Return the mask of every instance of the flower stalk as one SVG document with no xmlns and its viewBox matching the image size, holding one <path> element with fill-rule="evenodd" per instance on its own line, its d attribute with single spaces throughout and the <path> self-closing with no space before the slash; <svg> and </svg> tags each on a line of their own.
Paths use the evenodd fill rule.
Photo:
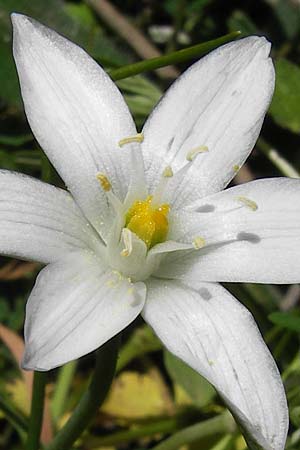
<svg viewBox="0 0 300 450">
<path fill-rule="evenodd" d="M 63 366 L 60 370 L 55 390 L 52 401 L 52 415 L 55 422 L 57 422 L 62 415 L 64 411 L 66 400 L 74 374 L 77 364 L 76 360 L 68 363 Z"/>
<path fill-rule="evenodd" d="M 37 450 L 40 445 L 40 437 L 42 425 L 43 417 L 44 405 L 45 393 L 45 389 L 47 377 L 47 373 L 35 371 L 34 374 L 33 388 L 31 408 L 28 431 L 27 439 L 25 447 L 26 450 Z"/>
<path fill-rule="evenodd" d="M 46 447 L 47 450 L 63 450 L 71 447 L 72 445 L 86 428 L 103 402 L 109 390 L 115 372 L 119 343 L 119 336 L 116 336 L 97 350 L 96 355 L 96 363 L 95 370 L 89 388 L 83 396 L 80 401 L 69 420 L 65 425 L 58 433 L 49 446 Z"/>
</svg>

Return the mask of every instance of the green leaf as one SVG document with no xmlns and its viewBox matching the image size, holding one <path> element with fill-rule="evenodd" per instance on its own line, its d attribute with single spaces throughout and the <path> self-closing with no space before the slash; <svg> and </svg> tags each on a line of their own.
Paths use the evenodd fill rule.
<svg viewBox="0 0 300 450">
<path fill-rule="evenodd" d="M 296 406 L 296 407 L 290 409 L 290 413 L 291 421 L 296 428 L 299 429 L 300 429 L 300 406 Z"/>
<path fill-rule="evenodd" d="M 15 106 L 21 106 L 21 100 L 19 92 L 19 87 L 18 83 L 16 70 L 13 62 L 12 55 L 10 35 L 7 33 L 7 38 L 0 32 L 2 36 L 0 34 L 0 59 L 1 63 L 0 70 L 0 99 L 1 99 Z M 0 29 L 4 30 L 0 19 Z M 9 43 L 9 46 L 4 40 L 7 39 Z M 1 6 L 0 8 L 0 15 L 1 13 Z"/>
<path fill-rule="evenodd" d="M 6 135 L 0 134 L 0 144 L 5 145 L 16 147 L 21 146 L 29 142 L 33 141 L 34 138 L 33 138 L 32 134 L 12 135 Z"/>
<path fill-rule="evenodd" d="M 201 11 L 211 0 L 190 0 L 185 6 L 189 11 L 200 13 Z M 170 14 L 174 16 L 176 15 L 178 8 L 178 3 L 182 0 L 168 0 L 164 2 L 163 1 L 162 5 L 165 10 Z"/>
<path fill-rule="evenodd" d="M 293 313 L 289 312 L 275 312 L 271 314 L 268 316 L 269 320 L 275 324 L 292 331 L 300 333 L 300 315 L 298 311 Z"/>
<path fill-rule="evenodd" d="M 300 30 L 300 10 L 298 2 L 290 0 L 291 1 L 283 0 L 266 0 L 270 5 L 273 10 L 276 17 L 287 39 L 291 39 L 295 37 Z"/>
<path fill-rule="evenodd" d="M 80 23 L 80 24 L 88 27 L 95 26 L 97 23 L 96 19 L 90 8 L 85 4 L 83 3 L 67 3 L 64 5 L 64 9 L 70 17 L 71 17 L 76 21 Z"/>
<path fill-rule="evenodd" d="M 278 306 L 281 300 L 281 294 L 277 286 L 272 285 L 268 285 L 256 283 L 243 283 L 242 287 L 248 292 L 258 305 L 259 305 L 266 311 L 271 312 L 275 310 L 273 309 L 278 309 Z"/>
<path fill-rule="evenodd" d="M 30 172 L 30 169 L 34 170 L 36 169 L 40 169 L 42 165 L 42 158 L 43 158 L 41 150 L 19 150 L 15 151 L 0 149 L 0 164 L 1 168 L 8 169 L 18 170 L 23 171 Z"/>
<path fill-rule="evenodd" d="M 212 385 L 198 373 L 187 365 L 181 360 L 166 350 L 164 352 L 164 359 L 165 365 L 170 376 L 175 383 L 177 383 L 184 389 L 191 399 L 197 406 L 202 407 L 209 404 L 215 396 L 216 392 Z"/>
<path fill-rule="evenodd" d="M 257 28 L 256 26 L 251 19 L 244 11 L 240 10 L 235 10 L 227 22 L 229 30 L 236 30 L 236 29 L 240 30 L 242 35 L 245 36 L 255 34 L 257 34 Z"/>
<path fill-rule="evenodd" d="M 117 372 L 119 371 L 132 361 L 134 359 L 147 353 L 160 350 L 162 346 L 159 340 L 153 332 L 151 328 L 145 325 L 136 329 L 129 339 L 121 349 L 118 360 L 117 367 Z"/>
<path fill-rule="evenodd" d="M 153 70 L 170 65 L 188 61 L 194 58 L 198 58 L 204 55 L 210 51 L 222 45 L 235 39 L 241 34 L 238 30 L 216 39 L 199 44 L 161 56 L 145 60 L 116 69 L 109 71 L 110 75 L 113 80 L 119 80 L 144 72 Z"/>
<path fill-rule="evenodd" d="M 300 68 L 296 65 L 285 59 L 280 59 L 275 63 L 276 75 L 276 82 L 275 91 L 269 112 L 277 124 L 296 133 L 300 132 Z"/>
<path fill-rule="evenodd" d="M 133 116 L 138 127 L 141 127 L 150 113 L 154 107 L 158 102 L 163 92 L 157 87 L 153 83 L 142 76 L 139 75 L 117 81 L 116 83 L 121 90 L 128 106 Z"/>
<path fill-rule="evenodd" d="M 17 430 L 21 436 L 22 437 L 24 437 L 23 432 L 24 434 L 27 430 L 28 424 L 26 419 L 23 415 L 23 414 L 16 410 L 15 406 L 13 402 L 8 396 L 1 393 L 0 396 L 0 411 L 2 411 L 7 419 Z"/>
</svg>

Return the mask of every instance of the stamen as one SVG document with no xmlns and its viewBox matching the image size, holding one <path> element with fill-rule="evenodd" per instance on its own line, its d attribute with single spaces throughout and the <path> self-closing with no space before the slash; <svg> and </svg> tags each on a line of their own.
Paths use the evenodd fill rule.
<svg viewBox="0 0 300 450">
<path fill-rule="evenodd" d="M 141 133 L 137 133 L 136 135 L 129 137 L 124 138 L 119 141 L 118 145 L 121 147 L 127 144 L 135 142 L 139 143 L 143 142 L 144 138 L 144 135 Z"/>
<path fill-rule="evenodd" d="M 252 200 L 248 198 L 243 196 L 241 196 L 237 197 L 238 202 L 239 201 L 249 208 L 253 211 L 256 211 L 258 209 L 258 205 Z"/>
<path fill-rule="evenodd" d="M 157 205 L 161 203 L 161 200 L 166 187 L 168 183 L 168 178 L 172 178 L 173 176 L 173 171 L 171 167 L 172 166 L 166 166 L 162 173 L 161 179 L 160 179 L 159 183 L 154 192 L 152 201 L 154 205 Z"/>
<path fill-rule="evenodd" d="M 192 161 L 193 161 L 196 156 L 200 153 L 208 152 L 208 147 L 204 145 L 202 145 L 200 146 L 195 148 L 189 151 L 186 156 L 186 159 L 191 162 Z"/>
<path fill-rule="evenodd" d="M 100 183 L 102 188 L 105 192 L 109 192 L 111 189 L 111 184 L 108 179 L 107 176 L 101 173 L 98 173 L 96 176 L 97 179 Z"/>
<path fill-rule="evenodd" d="M 186 158 L 188 162 L 184 164 L 181 168 L 174 173 L 174 178 L 182 180 L 193 165 L 191 164 L 199 153 L 209 152 L 208 146 L 202 145 L 198 147 L 193 149 L 187 153 Z"/>
<path fill-rule="evenodd" d="M 162 174 L 164 176 L 162 177 L 169 178 L 173 177 L 173 171 L 171 166 L 166 166 L 166 167 L 163 172 Z"/>
<path fill-rule="evenodd" d="M 107 176 L 101 173 L 97 173 L 96 177 L 100 184 L 103 190 L 104 190 L 109 201 L 112 206 L 117 214 L 122 214 L 123 212 L 123 207 L 122 203 L 115 195 L 112 191 L 112 187 L 110 182 L 107 177 Z"/>
<path fill-rule="evenodd" d="M 124 249 L 120 252 L 121 256 L 126 257 L 130 256 L 130 255 L 132 252 L 132 232 L 127 228 L 123 228 L 122 233 L 122 238 L 124 245 Z"/>
<path fill-rule="evenodd" d="M 196 250 L 198 250 L 202 248 L 206 245 L 206 242 L 204 238 L 200 236 L 196 236 L 198 237 L 195 237 L 193 241 L 193 245 Z"/>
</svg>

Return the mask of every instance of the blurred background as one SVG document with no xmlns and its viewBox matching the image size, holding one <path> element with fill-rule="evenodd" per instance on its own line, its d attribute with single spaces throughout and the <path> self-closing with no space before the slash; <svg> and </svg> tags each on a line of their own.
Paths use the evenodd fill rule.
<svg viewBox="0 0 300 450">
<path fill-rule="evenodd" d="M 56 30 L 80 45 L 108 70 L 216 38 L 231 31 L 240 30 L 243 36 L 254 34 L 266 36 L 271 42 L 277 77 L 275 94 L 259 140 L 248 162 L 235 178 L 235 184 L 266 176 L 287 176 L 298 177 L 300 172 L 300 0 L 202 0 L 132 1 L 82 0 L 74 1 L 52 0 L 0 0 L 0 167 L 19 171 L 63 187 L 62 182 L 34 139 L 24 116 L 16 72 L 12 57 L 12 41 L 10 13 L 15 11 L 27 14 Z M 164 438 L 193 424 L 212 418 L 225 411 L 224 405 L 211 386 L 201 377 L 165 350 L 147 326 L 139 319 L 124 332 L 116 379 L 108 398 L 91 427 L 76 444 L 79 449 L 146 449 L 154 447 Z M 40 266 L 36 264 L 0 257 L 0 449 L 23 449 L 24 433 L 30 405 L 30 388 L 33 374 L 20 372 L 18 362 L 23 346 L 22 336 L 25 304 Z M 225 286 L 251 310 L 283 376 L 289 403 L 291 425 L 287 449 L 296 450 L 300 448 L 300 370 L 299 347 L 300 321 L 299 306 L 300 286 L 270 286 L 246 284 Z M 44 443 L 48 442 L 54 429 L 62 426 L 87 385 L 94 362 L 93 356 L 89 355 L 50 373 L 47 389 L 47 401 L 42 438 Z M 194 61 L 121 80 L 116 82 L 124 95 L 139 128 L 165 90 L 178 75 Z M 220 431 L 204 438 L 199 436 L 182 446 L 180 450 L 246 450 L 246 444 L 236 427 L 230 433 Z"/>
</svg>

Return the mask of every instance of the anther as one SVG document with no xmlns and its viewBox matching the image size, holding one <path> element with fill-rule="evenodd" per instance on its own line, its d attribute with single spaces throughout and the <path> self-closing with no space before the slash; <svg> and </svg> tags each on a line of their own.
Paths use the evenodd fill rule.
<svg viewBox="0 0 300 450">
<path fill-rule="evenodd" d="M 118 143 L 119 147 L 121 147 L 127 144 L 135 142 L 139 143 L 143 142 L 144 138 L 144 135 L 141 133 L 137 133 L 136 135 L 129 137 L 124 138 L 119 141 Z"/>
<path fill-rule="evenodd" d="M 132 232 L 127 228 L 123 228 L 122 233 L 122 238 L 124 245 L 124 249 L 120 252 L 121 256 L 126 257 L 130 256 L 130 255 L 132 252 Z"/>
<path fill-rule="evenodd" d="M 173 171 L 171 167 L 172 166 L 166 166 L 163 172 L 162 173 L 163 177 L 168 178 L 174 177 L 173 176 Z"/>
<path fill-rule="evenodd" d="M 237 196 L 237 200 L 242 203 L 247 207 L 253 211 L 256 211 L 258 209 L 258 205 L 252 200 L 248 198 L 243 196 L 239 196 L 238 198 Z"/>
<path fill-rule="evenodd" d="M 100 182 L 102 189 L 106 192 L 110 191 L 111 189 L 111 184 L 108 179 L 107 176 L 101 173 L 98 173 L 96 176 L 97 180 Z"/>
<path fill-rule="evenodd" d="M 205 239 L 203 237 L 199 236 L 198 236 L 196 237 L 195 237 L 193 241 L 193 245 L 196 250 L 198 250 L 202 248 L 206 245 Z"/>
<path fill-rule="evenodd" d="M 191 162 L 192 161 L 193 161 L 196 156 L 200 153 L 208 152 L 208 147 L 204 145 L 202 145 L 200 146 L 195 148 L 189 151 L 186 156 L 186 159 Z"/>
</svg>

